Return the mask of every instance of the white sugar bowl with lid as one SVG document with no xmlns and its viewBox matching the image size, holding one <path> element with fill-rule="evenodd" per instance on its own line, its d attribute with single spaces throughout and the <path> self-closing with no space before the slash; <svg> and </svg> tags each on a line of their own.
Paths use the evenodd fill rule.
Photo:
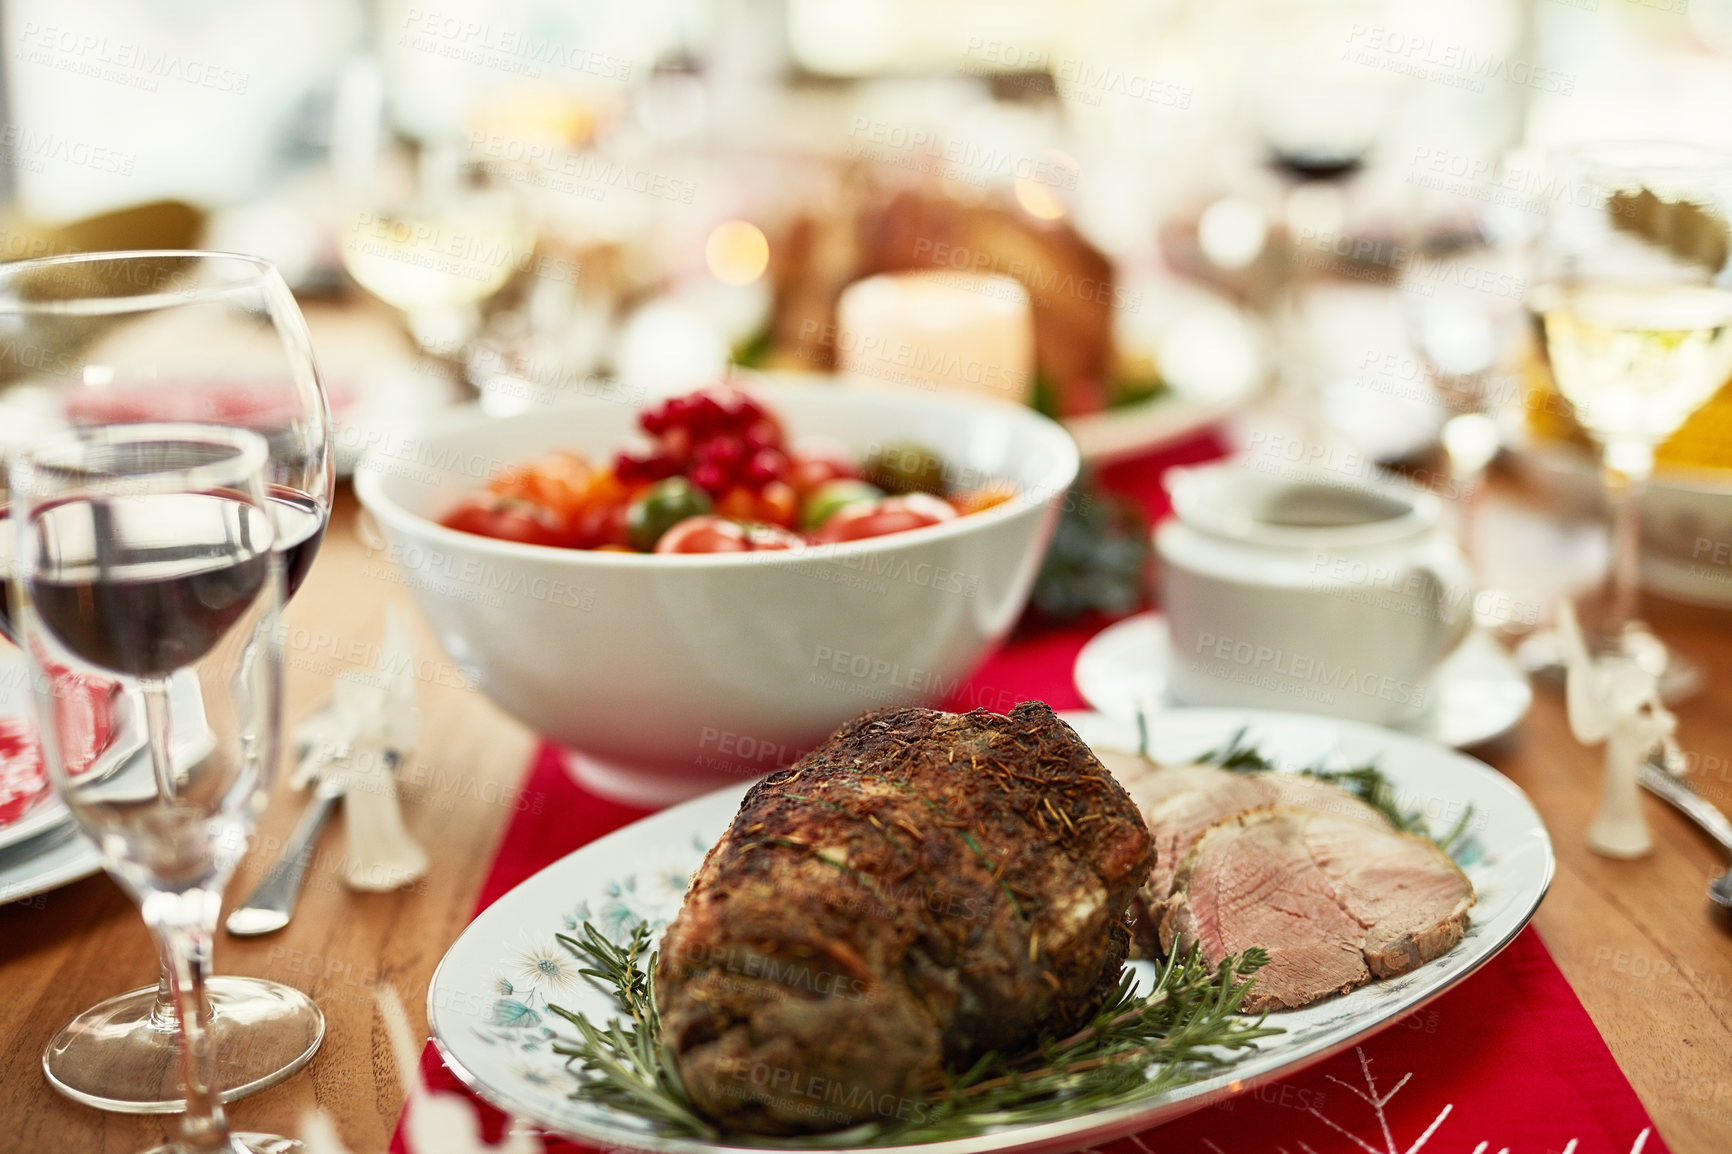
<svg viewBox="0 0 1732 1154">
<path fill-rule="evenodd" d="M 1171 636 L 1170 693 L 1183 704 L 1296 710 L 1396 726 L 1412 725 L 1433 705 L 1432 673 L 1467 635 L 1473 619 L 1473 589 L 1467 562 L 1441 524 L 1441 508 L 1435 496 L 1391 482 L 1261 470 L 1249 461 L 1169 470 L 1166 480 L 1176 515 L 1156 530 L 1155 547 L 1161 562 L 1161 597 Z"/>
</svg>

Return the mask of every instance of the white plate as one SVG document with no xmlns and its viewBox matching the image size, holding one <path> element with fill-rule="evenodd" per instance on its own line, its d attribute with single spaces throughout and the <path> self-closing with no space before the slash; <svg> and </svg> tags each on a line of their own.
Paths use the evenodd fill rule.
<svg viewBox="0 0 1732 1154">
<path fill-rule="evenodd" d="M 1484 744 L 1510 732 L 1525 716 L 1532 702 L 1532 688 L 1519 666 L 1494 640 L 1476 630 L 1438 668 L 1434 678 L 1435 705 L 1413 725 L 1402 730 L 1461 750 Z M 1101 630 L 1080 652 L 1073 671 L 1074 684 L 1086 702 L 1099 712 L 1132 719 L 1139 710 L 1165 710 L 1178 705 L 1169 693 L 1167 669 L 1171 659 L 1169 632 L 1162 614 L 1151 612 L 1133 616 Z"/>
<path fill-rule="evenodd" d="M 21 900 L 85 878 L 102 870 L 101 857 L 94 844 L 80 831 L 67 825 L 55 829 L 39 838 L 37 843 L 19 845 L 0 853 L 0 904 Z"/>
<path fill-rule="evenodd" d="M 42 799 L 18 821 L 0 828 L 0 904 L 20 900 L 90 876 L 102 868 L 101 857 L 93 842 L 73 826 L 72 813 L 56 795 Z M 213 739 L 205 720 L 194 680 L 179 675 L 170 684 L 178 726 L 173 743 L 174 756 L 190 761 L 204 757 Z M 31 711 L 26 667 L 21 653 L 12 647 L 0 652 L 0 715 Z M 101 756 L 114 765 L 143 749 L 142 736 L 120 732 Z M 99 765 L 92 772 L 104 772 Z"/>
<path fill-rule="evenodd" d="M 58 797 L 51 795 L 42 798 L 18 820 L 6 825 L 0 825 L 0 853 L 72 820 L 71 814 Z"/>
<path fill-rule="evenodd" d="M 1184 440 L 1239 410 L 1256 395 L 1271 373 L 1266 339 L 1255 320 L 1232 302 L 1201 285 L 1160 278 L 1129 283 L 1138 308 L 1115 313 L 1116 342 L 1121 350 L 1145 349 L 1158 366 L 1170 389 L 1144 403 L 1063 420 L 1086 463 L 1100 464 Z"/>
<path fill-rule="evenodd" d="M 578 963 L 554 939 L 589 919 L 617 939 L 642 919 L 660 929 L 679 909 L 688 876 L 734 816 L 748 782 L 673 807 L 600 839 L 547 868 L 495 902 L 465 930 L 444 957 L 430 985 L 428 1011 L 434 1038 L 448 1066 L 470 1088 L 502 1109 L 544 1128 L 604 1147 L 704 1153 L 751 1148 L 656 1136 L 636 1116 L 569 1097 L 574 1081 L 549 1046 L 576 1033 L 546 1010 L 549 1000 L 600 1021 L 618 1015 L 610 999 L 576 974 Z M 1150 729 L 1152 751 L 1159 760 L 1184 761 L 1219 745 L 1239 730 L 1283 767 L 1379 761 L 1404 803 L 1445 824 L 1471 804 L 1473 838 L 1461 861 L 1480 896 L 1463 943 L 1418 971 L 1270 1019 L 1288 1032 L 1259 1041 L 1258 1050 L 1227 1072 L 1137 1103 L 1063 1120 L 917 1146 L 873 1148 L 944 1154 L 1018 1150 L 1072 1150 L 1137 1131 L 1310 1065 L 1403 1018 L 1486 963 L 1525 926 L 1547 889 L 1554 868 L 1550 840 L 1540 818 L 1520 790 L 1485 764 L 1426 741 L 1369 726 L 1298 714 L 1197 710 L 1160 715 Z M 1087 741 L 1104 748 L 1135 749 L 1135 724 L 1096 713 L 1065 715 Z"/>
<path fill-rule="evenodd" d="M 1183 441 L 1246 406 L 1270 377 L 1267 341 L 1256 321 L 1226 298 L 1192 283 L 1156 280 L 1135 289 L 1138 307 L 1114 317 L 1120 328 L 1135 327 L 1138 333 L 1119 332 L 1119 343 L 1145 349 L 1162 371 L 1169 389 L 1145 402 L 1062 420 L 1086 463 L 1101 464 Z M 827 374 L 755 369 L 745 375 L 785 381 L 825 383 L 836 379 Z"/>
</svg>

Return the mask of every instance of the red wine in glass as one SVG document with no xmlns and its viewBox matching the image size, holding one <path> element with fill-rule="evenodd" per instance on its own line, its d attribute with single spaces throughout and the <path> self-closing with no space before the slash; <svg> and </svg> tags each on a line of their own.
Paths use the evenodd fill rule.
<svg viewBox="0 0 1732 1154">
<path fill-rule="evenodd" d="M 234 497 L 207 493 L 169 493 L 114 500 L 73 499 L 41 509 L 31 521 L 29 539 L 37 557 L 29 592 L 42 624 L 68 652 L 104 670 L 141 678 L 163 678 L 204 658 L 254 606 L 269 574 L 270 549 L 249 549 L 247 542 L 266 539 L 265 509 Z"/>
<path fill-rule="evenodd" d="M 272 484 L 267 494 L 276 529 L 276 551 L 282 555 L 285 574 L 285 598 L 292 597 L 301 585 L 319 549 L 326 526 L 326 510 L 318 500 L 292 488 Z"/>
<path fill-rule="evenodd" d="M 272 484 L 268 494 L 269 504 L 276 530 L 275 550 L 282 555 L 285 575 L 285 598 L 294 594 L 304 579 L 320 547 L 327 523 L 324 507 L 315 499 L 289 487 Z M 0 636 L 11 638 L 14 634 L 11 618 L 9 583 L 13 545 L 8 508 L 0 505 Z"/>
</svg>

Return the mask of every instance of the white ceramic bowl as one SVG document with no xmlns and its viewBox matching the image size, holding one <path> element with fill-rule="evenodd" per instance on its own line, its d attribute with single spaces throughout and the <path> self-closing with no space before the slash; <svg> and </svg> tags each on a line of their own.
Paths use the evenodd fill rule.
<svg viewBox="0 0 1732 1154">
<path fill-rule="evenodd" d="M 389 454 L 373 454 L 358 468 L 355 489 L 385 535 L 398 578 L 410 588 L 444 648 L 501 708 L 572 754 L 567 763 L 584 784 L 613 796 L 657 805 L 782 765 L 864 710 L 947 698 L 1012 627 L 1024 606 L 1065 494 L 1079 468 L 1076 446 L 1062 428 L 1027 409 L 987 399 L 883 392 L 833 385 L 750 389 L 779 415 L 793 443 L 824 437 L 862 455 L 874 446 L 913 441 L 932 447 L 967 484 L 1003 477 L 1023 491 L 1004 505 L 930 528 L 800 552 L 664 556 L 554 549 L 495 540 L 443 528 L 435 520 L 500 468 L 563 447 L 600 461 L 637 438 L 634 408 L 598 398 L 497 419 L 470 408 L 442 413 Z"/>
</svg>

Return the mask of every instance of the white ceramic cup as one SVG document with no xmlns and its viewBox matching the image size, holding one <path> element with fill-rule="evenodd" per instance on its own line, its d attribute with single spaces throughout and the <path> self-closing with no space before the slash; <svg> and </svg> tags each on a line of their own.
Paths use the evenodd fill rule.
<svg viewBox="0 0 1732 1154">
<path fill-rule="evenodd" d="M 1162 600 L 1171 635 L 1170 690 L 1182 704 L 1296 710 L 1391 725 L 1410 724 L 1432 706 L 1431 675 L 1472 626 L 1472 589 L 1467 564 L 1450 537 L 1439 528 L 1440 505 L 1432 495 L 1390 483 L 1262 473 L 1244 462 L 1171 470 L 1166 479 L 1177 516 L 1160 525 L 1154 540 L 1162 565 Z"/>
</svg>

